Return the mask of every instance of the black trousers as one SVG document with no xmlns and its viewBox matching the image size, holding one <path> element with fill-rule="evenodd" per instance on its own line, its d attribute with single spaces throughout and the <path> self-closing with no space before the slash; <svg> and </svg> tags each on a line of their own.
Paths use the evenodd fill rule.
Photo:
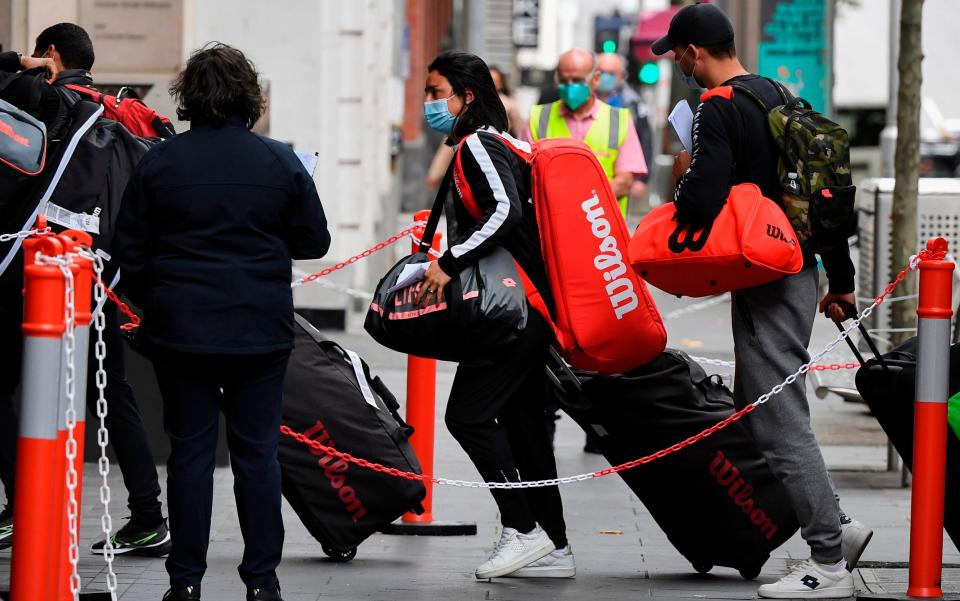
<svg viewBox="0 0 960 601">
<path fill-rule="evenodd" d="M 245 547 L 239 573 L 247 588 L 272 588 L 277 586 L 276 568 L 281 560 L 284 532 L 281 514 L 280 466 L 278 460 L 278 446 L 283 380 L 290 351 L 264 355 L 201 355 L 154 351 L 152 358 L 164 403 L 164 425 L 171 442 L 171 452 L 168 461 L 168 508 L 173 546 L 166 563 L 172 587 L 199 585 L 206 568 L 206 557 L 210 535 L 213 495 L 213 477 L 220 411 L 225 415 L 239 521 Z"/>
<path fill-rule="evenodd" d="M 117 307 L 109 302 L 105 305 L 105 335 L 106 355 L 104 366 L 108 376 L 105 397 L 109 405 L 106 421 L 110 443 L 114 450 L 128 495 L 128 505 L 133 521 L 146 527 L 154 526 L 162 520 L 160 496 L 161 492 L 154 460 L 147 441 L 147 436 L 134 393 L 126 378 L 124 354 L 125 346 L 119 326 Z M 12 507 L 15 475 L 15 456 L 18 420 L 13 408 L 12 397 L 21 380 L 22 334 L 20 328 L 22 317 L 19 308 L 10 310 L 0 309 L 0 337 L 4 350 L 4 360 L 0 369 L 0 476 L 8 503 Z M 95 354 L 96 331 L 91 328 L 87 390 L 88 429 L 99 427 L 96 406 L 99 395 L 95 381 L 97 365 Z"/>
<path fill-rule="evenodd" d="M 485 481 L 507 481 L 552 479 L 557 477 L 556 463 L 544 416 L 547 388 L 545 368 L 550 338 L 549 325 L 532 309 L 526 329 L 515 342 L 499 351 L 491 363 L 458 365 L 444 419 L 450 432 L 461 445 Z M 559 549 L 568 545 L 559 488 L 554 487 L 491 491 L 500 511 L 503 526 L 527 533 L 538 523 Z"/>
</svg>

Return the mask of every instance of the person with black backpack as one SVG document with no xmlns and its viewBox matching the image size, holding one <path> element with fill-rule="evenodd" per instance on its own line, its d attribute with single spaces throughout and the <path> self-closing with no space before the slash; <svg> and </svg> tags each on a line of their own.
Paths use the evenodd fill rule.
<svg viewBox="0 0 960 601">
<path fill-rule="evenodd" d="M 838 322 L 855 306 L 854 271 L 846 240 L 851 230 L 853 192 L 849 172 L 849 153 L 845 132 L 795 98 L 782 85 L 746 71 L 737 58 L 733 26 L 725 14 L 712 3 L 685 6 L 673 18 L 667 34 L 651 46 L 657 56 L 673 50 L 678 76 L 693 89 L 706 88 L 693 122 L 693 152 L 678 154 L 673 171 L 677 184 L 675 202 L 679 221 L 707 225 L 717 216 L 732 185 L 747 182 L 756 184 L 766 197 L 780 203 L 794 227 L 805 255 L 805 267 L 798 274 L 760 286 L 733 292 L 732 313 L 736 366 L 734 397 L 738 409 L 754 401 L 810 360 L 807 349 L 817 308 L 818 274 L 816 255 L 821 257 L 829 282 L 829 293 L 819 302 L 819 310 Z M 811 559 L 795 565 L 783 579 L 758 588 L 760 598 L 844 598 L 854 594 L 852 571 L 873 531 L 843 514 L 811 425 L 803 375 L 768 404 L 746 418 L 760 450 L 787 490 L 801 525 L 801 534 L 811 548 Z"/>
<path fill-rule="evenodd" d="M 141 415 L 134 393 L 126 378 L 123 340 L 116 306 L 108 302 L 104 307 L 106 326 L 105 330 L 107 385 L 105 393 L 109 408 L 106 420 L 110 443 L 115 452 L 128 494 L 129 521 L 111 536 L 115 553 L 150 556 L 165 556 L 171 548 L 170 533 L 162 513 L 159 479 Z M 0 53 L 0 97 L 18 106 L 28 107 L 31 93 L 37 92 L 36 117 L 44 123 L 51 144 L 71 127 L 73 109 L 81 97 L 65 85 L 93 83 L 89 73 L 95 58 L 91 39 L 84 29 L 68 22 L 48 27 L 37 37 L 33 57 L 21 56 L 14 52 Z M 22 304 L 20 266 L 23 256 L 15 256 L 0 280 L 0 344 L 5 350 L 5 360 L 0 365 L 0 477 L 8 503 L 0 514 L 0 550 L 13 544 L 13 506 L 15 475 L 15 456 L 18 421 L 14 413 L 12 398 L 20 380 Z M 79 178 L 72 170 L 66 170 L 52 201 L 62 202 L 68 197 L 97 196 L 99 202 L 106 202 L 110 177 L 121 178 L 124 160 L 114 155 L 106 130 L 102 130 L 96 157 L 80 157 L 89 146 L 81 144 L 73 160 L 84 168 Z M 95 382 L 95 362 L 90 362 L 87 406 L 94 415 L 98 398 Z M 35 198 L 41 192 L 32 187 L 25 195 L 14 194 L 11 202 L 26 205 L 26 197 Z M 96 235 L 101 241 L 109 235 L 107 221 L 103 219 Z M 0 202 L 0 221 L 8 228 L 7 202 Z M 103 554 L 106 540 L 99 540 L 90 547 L 94 554 Z M 56 152 L 47 152 L 47 171 L 58 166 L 51 162 Z M 84 161 L 96 160 L 98 169 L 92 172 Z M 101 163 L 108 160 L 120 166 L 114 169 Z M 114 123 L 106 123 L 111 127 L 123 130 Z M 0 170 L 10 168 L 0 163 Z M 125 185 L 125 180 L 111 185 Z M 93 336 L 90 353 L 93 358 Z"/>
</svg>

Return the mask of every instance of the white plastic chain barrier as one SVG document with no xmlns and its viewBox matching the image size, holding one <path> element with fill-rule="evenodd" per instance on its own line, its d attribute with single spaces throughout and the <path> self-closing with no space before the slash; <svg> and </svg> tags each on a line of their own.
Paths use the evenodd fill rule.
<svg viewBox="0 0 960 601">
<path fill-rule="evenodd" d="M 95 357 L 97 361 L 97 369 L 95 381 L 98 392 L 98 399 L 96 405 L 96 413 L 99 419 L 97 439 L 100 450 L 98 469 L 101 479 L 99 492 L 103 511 L 101 518 L 101 529 L 105 539 L 103 555 L 106 566 L 106 585 L 113 601 L 117 600 L 117 577 L 112 567 L 115 556 L 112 534 L 113 525 L 109 507 L 111 499 L 111 490 L 108 480 L 110 464 L 107 454 L 107 447 L 109 443 L 109 434 L 105 424 L 108 413 L 108 404 L 105 397 L 105 391 L 107 383 L 107 374 L 103 364 L 106 358 L 106 345 L 102 336 L 106 328 L 104 311 L 97 311 L 93 321 L 96 332 Z M 82 252 L 83 256 L 93 261 L 93 268 L 96 279 L 94 286 L 94 294 L 95 306 L 100 307 L 106 300 L 106 291 L 102 280 L 103 262 L 100 256 L 94 253 Z"/>
<path fill-rule="evenodd" d="M 827 354 L 844 342 L 851 332 L 858 328 L 861 322 L 872 314 L 881 301 L 874 299 L 872 304 L 862 311 L 851 324 L 843 329 L 836 338 L 781 382 L 751 404 L 755 408 L 766 403 L 811 370 L 812 366 L 818 362 Z M 442 485 L 470 488 L 495 489 L 521 489 L 545 487 L 586 481 L 598 477 L 598 471 L 576 475 L 546 480 L 511 482 L 488 482 L 457 480 L 444 478 L 437 478 L 435 482 Z M 910 259 L 909 270 L 916 271 L 919 259 L 915 256 Z"/>
<path fill-rule="evenodd" d="M 18 239 L 25 239 L 37 235 L 43 235 L 48 233 L 52 230 L 49 226 L 44 228 L 41 228 L 21 231 L 7 234 L 0 234 L 0 242 L 6 242 Z"/>
</svg>

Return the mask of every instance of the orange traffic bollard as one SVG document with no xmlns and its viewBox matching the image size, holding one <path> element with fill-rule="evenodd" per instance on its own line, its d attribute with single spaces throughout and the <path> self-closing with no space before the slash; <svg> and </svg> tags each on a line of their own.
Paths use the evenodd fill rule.
<svg viewBox="0 0 960 601">
<path fill-rule="evenodd" d="M 407 423 L 415 429 L 410 439 L 411 444 L 425 474 L 433 474 L 434 468 L 436 385 L 436 360 L 408 355 L 406 418 Z M 426 496 L 422 504 L 424 509 L 423 514 L 405 513 L 401 523 L 395 523 L 383 529 L 383 533 L 444 536 L 475 535 L 478 531 L 475 523 L 435 521 L 432 513 L 433 487 L 432 482 L 425 482 Z M 415 230 L 412 251 L 417 252 L 420 246 L 418 241 L 423 238 L 425 228 L 421 226 Z M 430 214 L 429 209 L 415 213 L 413 222 L 426 222 Z M 436 233 L 431 245 L 432 249 L 439 250 L 442 234 Z"/>
<path fill-rule="evenodd" d="M 24 270 L 24 319 L 22 328 L 24 336 L 22 391 L 23 401 L 17 447 L 17 460 L 14 514 L 15 543 L 13 549 L 11 583 L 12 598 L 18 601 L 49 601 L 55 597 L 57 582 L 54 576 L 58 571 L 57 539 L 61 525 L 58 509 L 56 491 L 64 488 L 63 480 L 57 480 L 58 452 L 57 435 L 61 380 L 59 376 L 65 321 L 65 280 L 58 265 L 35 264 L 34 258 L 37 252 L 50 256 L 62 255 L 63 242 L 54 237 L 33 237 L 24 242 L 26 264 Z"/>
<path fill-rule="evenodd" d="M 90 328 L 92 317 L 93 264 L 88 258 L 76 256 L 72 267 L 76 266 L 74 287 L 75 295 L 74 401 L 75 423 L 73 430 L 73 453 L 72 466 L 75 474 L 76 490 L 75 498 L 77 515 L 76 524 L 79 532 L 83 476 L 87 376 Z M 58 439 L 61 464 L 57 480 L 62 483 L 60 492 L 61 498 L 60 518 L 62 522 L 57 549 L 59 553 L 58 600 L 67 601 L 73 598 L 70 588 L 72 565 L 70 558 L 70 533 L 68 511 L 70 500 L 66 488 L 68 461 L 66 453 L 69 435 L 66 420 L 67 399 L 64 393 L 61 398 Z M 67 230 L 57 236 L 63 241 L 68 252 L 76 252 L 83 248 L 89 249 L 94 241 L 88 233 L 77 230 Z"/>
<path fill-rule="evenodd" d="M 916 598 L 942 598 L 941 585 L 945 481 L 947 448 L 950 336 L 951 332 L 953 263 L 945 260 L 925 259 L 919 263 L 918 341 L 919 347 L 917 367 L 914 436 L 909 577 L 908 597 Z M 927 251 L 946 253 L 948 245 L 943 238 L 928 241 Z"/>
</svg>

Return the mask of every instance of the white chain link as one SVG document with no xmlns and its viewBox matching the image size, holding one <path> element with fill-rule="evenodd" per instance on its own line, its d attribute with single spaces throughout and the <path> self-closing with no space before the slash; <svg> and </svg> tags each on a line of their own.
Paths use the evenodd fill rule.
<svg viewBox="0 0 960 601">
<path fill-rule="evenodd" d="M 44 228 L 40 228 L 20 231 L 18 232 L 6 234 L 0 234 L 0 242 L 6 242 L 17 239 L 25 239 L 37 235 L 44 235 L 50 233 L 51 229 L 49 226 Z"/>
<path fill-rule="evenodd" d="M 99 492 L 103 511 L 101 518 L 101 529 L 105 537 L 103 554 L 106 565 L 106 583 L 112 599 L 116 601 L 117 578 L 112 566 L 115 556 L 112 537 L 113 525 L 109 506 L 111 499 L 111 490 L 108 480 L 110 464 L 107 454 L 107 447 L 109 443 L 109 435 L 106 426 L 106 418 L 108 414 L 108 405 L 105 395 L 107 375 L 104 365 L 106 354 L 106 345 L 103 338 L 105 327 L 105 311 L 97 311 L 94 321 L 97 338 L 95 346 L 95 357 L 97 361 L 96 384 L 98 391 L 98 399 L 96 405 L 96 412 L 99 419 L 97 439 L 100 450 L 98 469 L 101 479 Z M 93 261 L 93 269 L 97 279 L 94 286 L 94 298 L 97 307 L 106 301 L 106 292 L 102 278 L 103 270 L 103 261 L 99 255 L 83 252 L 84 256 Z"/>
<path fill-rule="evenodd" d="M 735 367 L 735 361 L 716 359 L 712 358 L 688 355 L 690 359 L 702 365 L 708 365 L 722 367 Z"/>
<path fill-rule="evenodd" d="M 76 344 L 75 329 L 75 310 L 74 277 L 70 268 L 71 260 L 68 256 L 48 257 L 37 253 L 36 262 L 57 265 L 65 279 L 65 323 L 64 346 L 65 368 L 65 391 L 67 403 L 65 418 L 68 436 L 66 443 L 66 485 L 68 493 L 67 511 L 69 538 L 68 557 L 71 567 L 69 586 L 73 600 L 78 601 L 81 584 L 78 570 L 79 556 L 79 504 L 77 499 L 78 475 L 74 464 L 78 449 L 75 433 L 77 422 L 75 402 L 75 386 L 76 382 L 75 357 Z"/>
<path fill-rule="evenodd" d="M 341 292 L 346 295 L 368 301 L 373 298 L 374 292 L 357 289 L 338 284 L 323 278 L 319 278 L 311 283 L 333 290 Z M 291 283 L 291 287 L 295 288 L 304 284 L 303 277 L 307 274 L 300 270 L 294 270 L 294 274 L 301 277 Z"/>
</svg>

